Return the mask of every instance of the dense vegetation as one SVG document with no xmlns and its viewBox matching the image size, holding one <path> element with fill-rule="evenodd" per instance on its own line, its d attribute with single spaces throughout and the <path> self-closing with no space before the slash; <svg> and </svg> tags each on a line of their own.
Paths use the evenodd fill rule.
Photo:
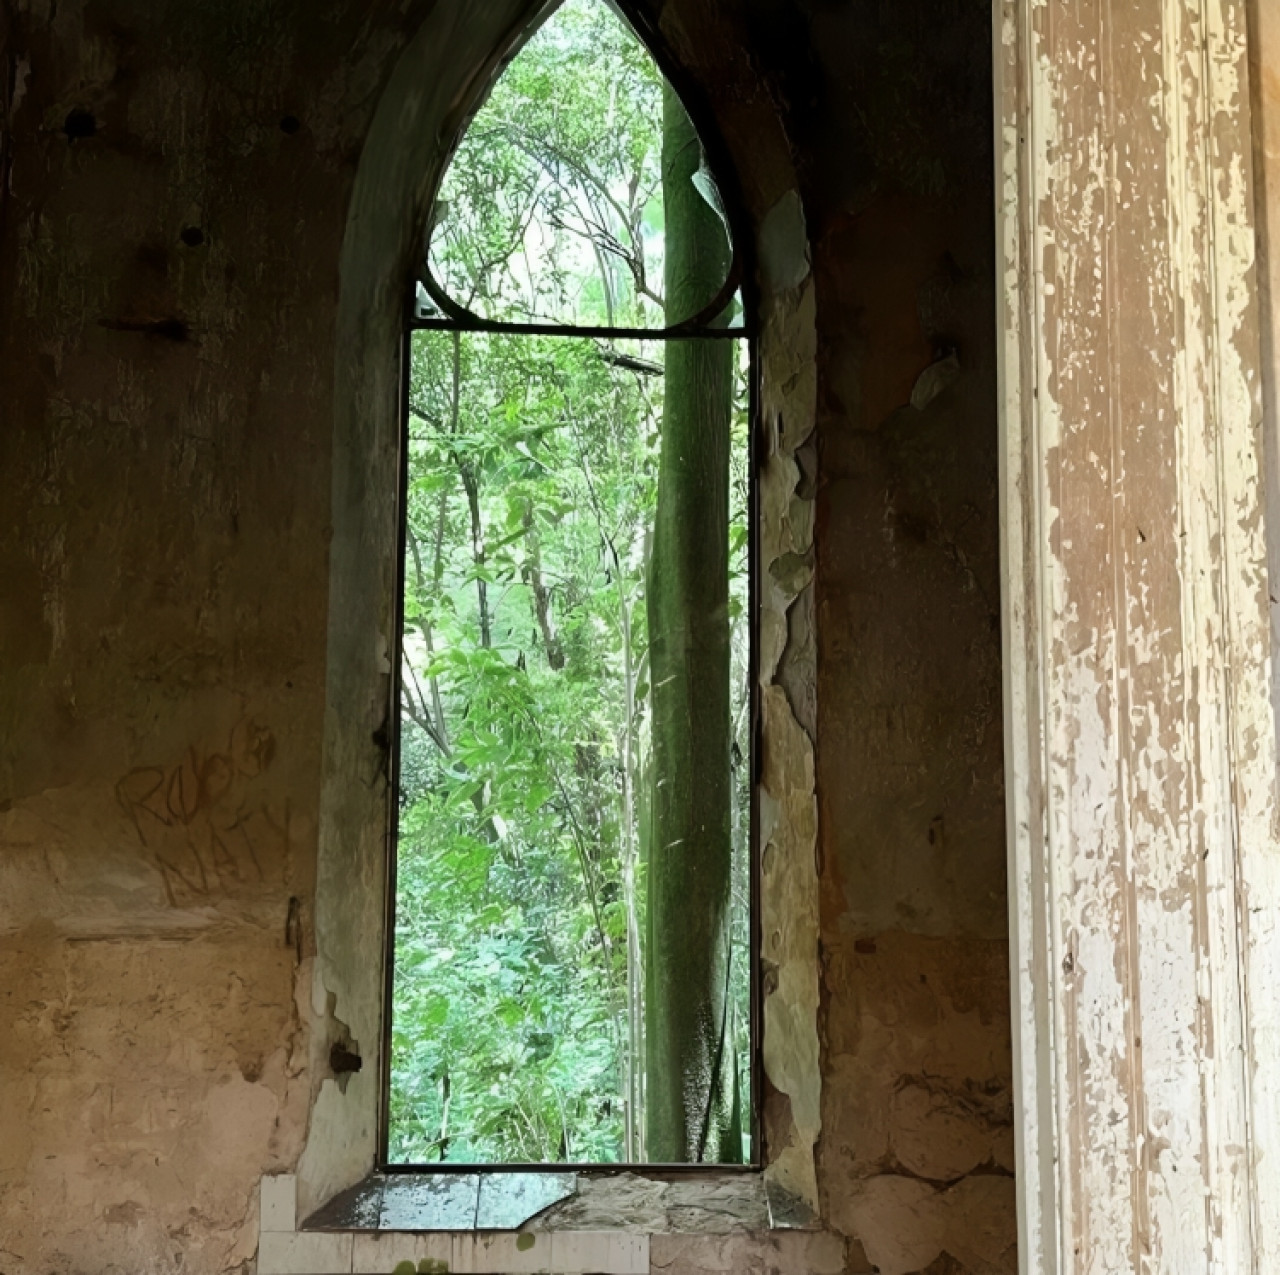
<svg viewBox="0 0 1280 1275">
<path fill-rule="evenodd" d="M 647 898 L 655 786 L 648 597 L 669 376 L 664 342 L 443 331 L 416 334 L 411 367 L 390 1152 L 393 1161 L 609 1161 L 645 1159 Z M 430 265 L 451 296 L 484 316 L 655 327 L 664 323 L 663 85 L 647 53 L 601 2 L 568 0 L 510 65 L 461 143 L 442 191 Z M 728 522 L 720 565 L 727 594 L 729 755 L 710 762 L 728 777 L 732 889 L 724 932 L 737 956 L 716 966 L 728 977 L 726 1070 L 747 1085 L 748 789 L 745 380 L 741 365 L 726 387 Z"/>
</svg>

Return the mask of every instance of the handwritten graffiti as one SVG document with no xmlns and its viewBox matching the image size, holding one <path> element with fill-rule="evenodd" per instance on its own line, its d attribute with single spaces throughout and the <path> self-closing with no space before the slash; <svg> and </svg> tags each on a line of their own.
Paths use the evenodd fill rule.
<svg viewBox="0 0 1280 1275">
<path fill-rule="evenodd" d="M 259 884 L 286 869 L 289 850 L 289 808 L 278 819 L 255 791 L 255 779 L 270 768 L 276 744 L 270 731 L 248 718 L 236 723 L 224 748 L 209 751 L 193 744 L 178 763 L 168 767 L 136 767 L 121 778 L 115 786 L 117 801 L 160 872 L 170 906 L 191 906 L 214 895 L 236 891 L 237 886 Z M 264 866 L 264 848 L 270 859 Z"/>
</svg>

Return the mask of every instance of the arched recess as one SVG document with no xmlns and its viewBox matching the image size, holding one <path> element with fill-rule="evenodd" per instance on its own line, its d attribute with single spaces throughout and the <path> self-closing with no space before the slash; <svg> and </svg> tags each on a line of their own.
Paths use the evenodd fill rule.
<svg viewBox="0 0 1280 1275">
<path fill-rule="evenodd" d="M 336 325 L 335 406 L 324 754 L 315 910 L 316 957 L 311 993 L 312 1104 L 307 1143 L 298 1170 L 302 1215 L 371 1170 L 376 1155 L 384 980 L 387 833 L 386 754 L 398 536 L 396 503 L 400 376 L 398 362 L 407 298 L 432 194 L 465 123 L 543 9 L 544 0 L 422 0 L 420 26 L 388 65 L 385 84 L 361 151 L 341 254 Z M 737 217 L 758 317 L 763 457 L 759 488 L 761 608 L 759 646 L 763 732 L 761 799 L 765 1155 L 771 1177 L 816 1207 L 814 1149 L 819 1129 L 817 829 L 812 736 L 815 655 L 812 637 L 813 431 L 816 406 L 814 302 L 804 215 L 782 126 L 768 92 L 751 68 L 736 18 L 690 0 L 619 5 L 685 98 Z M 356 1048 L 363 1067 L 338 1083 L 328 1063 L 335 1042 Z"/>
</svg>

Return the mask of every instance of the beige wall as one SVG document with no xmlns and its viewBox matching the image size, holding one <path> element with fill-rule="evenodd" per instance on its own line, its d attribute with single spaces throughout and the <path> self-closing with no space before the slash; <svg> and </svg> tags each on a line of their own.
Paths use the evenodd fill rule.
<svg viewBox="0 0 1280 1275">
<path fill-rule="evenodd" d="M 389 4 L 201 3 L 173 9 L 82 0 L 11 15 L 4 50 L 10 107 L 0 221 L 0 584 L 0 1271 L 232 1271 L 254 1255 L 257 1176 L 298 1163 L 329 1033 L 362 1012 L 313 994 L 315 896 L 325 711 L 337 266 L 357 160 L 381 89 L 423 12 Z M 796 720 L 816 739 L 821 810 L 823 1103 L 819 1183 L 827 1219 L 850 1236 L 850 1270 L 1012 1271 L 1014 1258 L 1000 735 L 988 11 L 978 0 L 919 0 L 901 5 L 720 7 L 671 0 L 661 27 L 678 58 L 720 65 L 711 99 L 738 154 L 760 148 L 752 114 L 782 121 L 789 153 L 744 171 L 744 199 L 761 221 L 782 192 L 769 173 L 798 173 L 812 247 L 818 330 L 817 445 L 800 449 L 801 493 L 819 498 L 816 591 L 791 609 L 791 650 L 779 673 Z M 954 347 L 960 375 L 920 410 L 907 406 L 921 372 Z M 769 1124 L 778 1154 L 791 1117 L 775 1097 Z M 373 741 L 351 762 L 376 780 Z M 817 627 L 818 685 L 803 671 Z"/>
</svg>

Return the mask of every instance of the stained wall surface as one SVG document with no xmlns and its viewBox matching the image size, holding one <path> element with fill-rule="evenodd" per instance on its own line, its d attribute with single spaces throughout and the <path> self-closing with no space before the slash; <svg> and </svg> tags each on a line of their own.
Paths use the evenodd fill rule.
<svg viewBox="0 0 1280 1275">
<path fill-rule="evenodd" d="M 852 134 L 829 127 L 814 166 L 842 178 L 814 188 L 820 346 L 818 582 L 818 741 L 826 1051 L 821 1168 L 830 1216 L 881 1272 L 1016 1270 L 1016 1241 L 1002 745 L 989 13 L 987 5 L 908 3 L 829 10 L 814 24 L 829 94 L 820 104 L 828 120 L 862 119 Z"/>
<path fill-rule="evenodd" d="M 169 6 L 78 0 L 5 5 L 0 26 L 0 706 L 0 1272 L 252 1270 L 258 1176 L 297 1165 L 328 1049 L 353 1011 L 315 995 L 313 919 L 325 706 L 337 269 L 356 163 L 382 87 L 428 6 L 286 0 Z M 751 3 L 734 12 L 735 32 L 756 82 L 731 104 L 740 120 L 766 108 L 782 117 L 810 235 L 818 337 L 818 433 L 799 455 L 805 495 L 818 495 L 817 583 L 792 612 L 793 644 L 818 643 L 818 682 L 781 674 L 795 719 L 817 744 L 822 876 L 823 1097 L 818 1181 L 829 1223 L 850 1237 L 849 1270 L 980 1272 L 1012 1270 L 1011 1126 L 999 728 L 988 11 L 979 0 L 844 5 Z M 695 41 L 717 6 L 670 0 L 660 28 Z M 771 208 L 777 194 L 758 173 L 745 197 Z M 378 747 L 354 760 L 378 784 Z"/>
</svg>

